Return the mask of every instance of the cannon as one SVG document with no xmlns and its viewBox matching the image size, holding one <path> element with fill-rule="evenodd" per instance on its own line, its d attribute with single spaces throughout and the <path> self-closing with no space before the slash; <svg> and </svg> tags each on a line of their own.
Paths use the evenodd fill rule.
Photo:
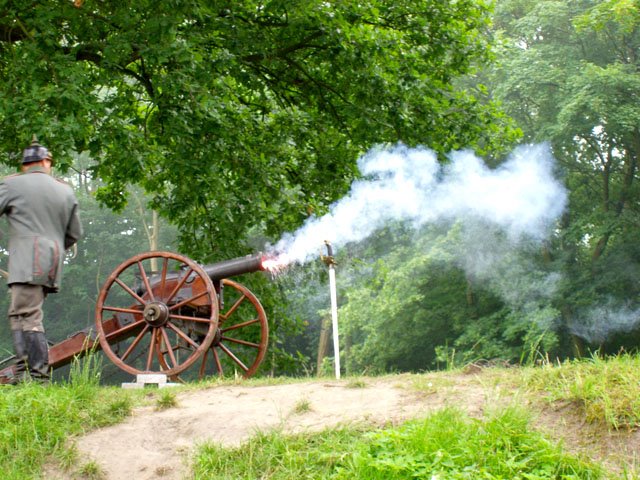
<svg viewBox="0 0 640 480">
<path fill-rule="evenodd" d="M 120 264 L 108 277 L 99 293 L 95 309 L 95 326 L 74 334 L 49 348 L 49 361 L 53 369 L 63 366 L 93 350 L 101 350 L 119 369 L 132 374 L 161 373 L 172 379 L 177 379 L 189 369 L 199 378 L 207 376 L 232 374 L 249 377 L 255 374 L 266 353 L 268 341 L 268 325 L 265 311 L 256 296 L 244 286 L 230 279 L 235 276 L 265 270 L 266 257 L 260 253 L 207 265 L 201 265 L 180 254 L 156 251 L 139 254 Z M 0 371 L 0 383 L 7 383 L 14 367 L 10 366 Z"/>
</svg>

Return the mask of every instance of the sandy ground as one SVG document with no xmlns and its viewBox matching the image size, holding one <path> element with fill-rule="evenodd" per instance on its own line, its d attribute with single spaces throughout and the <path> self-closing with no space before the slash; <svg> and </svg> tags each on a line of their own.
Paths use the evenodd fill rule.
<svg viewBox="0 0 640 480">
<path fill-rule="evenodd" d="M 510 403 L 523 401 L 518 394 L 507 386 L 497 384 L 492 377 L 477 371 L 471 374 L 420 376 L 404 375 L 372 379 L 321 381 L 265 386 L 218 386 L 195 392 L 177 392 L 177 406 L 159 411 L 154 407 L 140 408 L 124 423 L 95 431 L 74 440 L 84 462 L 92 461 L 98 464 L 107 480 L 180 480 L 189 478 L 189 456 L 198 444 L 209 441 L 231 446 L 239 445 L 257 432 L 277 429 L 287 432 L 314 431 L 355 422 L 365 422 L 376 425 L 396 424 L 413 417 L 423 416 L 446 405 L 454 405 L 465 410 L 472 416 L 481 416 L 486 409 L 492 409 Z M 614 463 L 620 458 L 610 456 L 612 450 L 619 455 L 625 448 L 625 459 L 639 452 L 627 452 L 629 441 L 640 446 L 640 437 L 634 433 L 608 434 L 606 439 L 597 436 L 578 420 L 573 413 L 558 409 L 544 412 L 539 419 L 539 427 L 566 443 L 567 448 Z M 50 469 L 45 478 L 60 479 L 76 478 L 72 472 L 61 472 Z M 416 381 L 420 382 L 420 391 L 415 388 Z"/>
</svg>

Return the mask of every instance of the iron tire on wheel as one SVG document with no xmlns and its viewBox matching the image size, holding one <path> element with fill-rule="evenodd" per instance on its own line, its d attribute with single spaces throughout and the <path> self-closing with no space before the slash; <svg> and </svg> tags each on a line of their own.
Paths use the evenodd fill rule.
<svg viewBox="0 0 640 480">
<path fill-rule="evenodd" d="M 95 322 L 100 345 L 106 356 L 119 368 L 131 374 L 161 373 L 173 378 L 185 371 L 198 360 L 213 342 L 218 330 L 218 303 L 216 291 L 211 280 L 200 266 L 185 256 L 169 252 L 147 252 L 133 257 L 119 265 L 107 279 L 99 294 L 95 312 Z M 162 264 L 161 271 L 151 272 L 150 266 L 154 261 Z M 140 286 L 132 285 L 131 275 L 140 277 Z M 186 358 L 179 357 L 178 353 L 187 350 Z M 198 329 L 198 336 L 192 333 L 194 329 Z M 187 310 L 194 313 L 184 313 L 183 309 Z"/>
</svg>

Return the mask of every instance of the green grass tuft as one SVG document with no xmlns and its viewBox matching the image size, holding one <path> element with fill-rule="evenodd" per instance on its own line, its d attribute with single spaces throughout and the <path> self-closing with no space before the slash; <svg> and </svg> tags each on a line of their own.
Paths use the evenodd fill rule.
<svg viewBox="0 0 640 480">
<path fill-rule="evenodd" d="M 100 465 L 93 461 L 89 461 L 81 466 L 78 473 L 85 479 L 90 480 L 102 480 L 106 478 L 105 474 Z"/>
<path fill-rule="evenodd" d="M 422 420 L 409 422 L 397 428 L 366 432 L 357 428 L 329 430 L 317 434 L 288 436 L 278 433 L 260 434 L 238 448 L 228 449 L 212 444 L 202 445 L 195 459 L 194 479 L 243 479 L 266 478 L 271 480 L 300 479 L 364 480 L 447 479 L 607 479 L 599 467 L 566 454 L 540 434 L 529 428 L 528 418 L 521 410 L 509 409 L 481 421 L 472 419 L 456 409 L 445 409 Z"/>
<path fill-rule="evenodd" d="M 164 410 L 170 408 L 176 407 L 178 405 L 178 401 L 175 392 L 170 391 L 167 389 L 161 389 L 158 397 L 156 401 L 156 410 Z"/>
<path fill-rule="evenodd" d="M 353 388 L 355 389 L 364 388 L 368 387 L 364 379 L 360 378 L 353 378 L 348 380 L 348 381 L 345 385 L 346 388 Z"/>
<path fill-rule="evenodd" d="M 303 414 L 311 411 L 312 410 L 312 406 L 309 400 L 307 399 L 301 399 L 294 405 L 293 412 L 295 414 Z"/>
</svg>

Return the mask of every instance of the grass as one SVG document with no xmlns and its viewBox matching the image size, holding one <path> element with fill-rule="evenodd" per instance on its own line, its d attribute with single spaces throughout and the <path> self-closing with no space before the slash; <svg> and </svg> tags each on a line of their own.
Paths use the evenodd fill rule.
<svg viewBox="0 0 640 480">
<path fill-rule="evenodd" d="M 311 411 L 312 410 L 312 406 L 309 400 L 307 399 L 301 399 L 294 405 L 293 412 L 295 414 L 303 414 Z"/>
<path fill-rule="evenodd" d="M 101 467 L 94 461 L 90 461 L 81 466 L 78 473 L 85 479 L 90 480 L 102 480 L 106 478 L 104 473 Z"/>
<path fill-rule="evenodd" d="M 160 392 L 156 401 L 156 410 L 163 410 L 175 407 L 179 404 L 178 403 L 177 398 L 174 392 L 167 389 L 160 390 Z"/>
<path fill-rule="evenodd" d="M 533 389 L 544 393 L 549 401 L 562 401 L 574 403 L 583 413 L 588 422 L 603 424 L 612 429 L 634 429 L 640 427 L 640 355 L 621 354 L 616 356 L 604 358 L 597 355 L 585 360 L 574 360 L 556 364 L 548 362 L 541 367 L 525 369 L 523 372 L 525 384 Z"/>
<path fill-rule="evenodd" d="M 201 480 L 210 479 L 267 479 L 274 480 L 303 479 L 326 480 L 483 479 L 609 479 L 601 467 L 564 453 L 560 447 L 551 443 L 540 434 L 530 428 L 527 414 L 523 410 L 507 409 L 480 421 L 470 418 L 457 409 L 444 409 L 422 420 L 412 421 L 396 428 L 368 430 L 357 427 L 327 430 L 321 433 L 290 436 L 277 432 L 259 434 L 238 448 L 224 448 L 212 443 L 202 445 L 195 458 L 193 478 Z"/>
<path fill-rule="evenodd" d="M 457 409 L 443 409 L 422 420 L 412 421 L 397 427 L 381 428 L 358 426 L 328 430 L 320 433 L 286 436 L 280 432 L 260 433 L 238 448 L 227 449 L 215 444 L 202 445 L 193 461 L 193 479 L 329 479 L 336 480 L 417 479 L 438 480 L 476 479 L 585 479 L 638 478 L 628 475 L 618 477 L 604 473 L 603 467 L 570 455 L 530 426 L 528 414 L 522 410 L 508 408 L 481 419 L 473 419 Z M 74 445 L 69 439 L 86 431 L 116 423 L 129 416 L 136 405 L 155 405 L 158 410 L 177 405 L 176 390 L 125 390 L 99 386 L 100 367 L 90 358 L 73 368 L 68 382 L 43 386 L 28 383 L 17 387 L 0 387 L 0 460 L 3 480 L 43 478 L 43 464 L 48 461 L 70 470 L 70 477 L 102 479 L 101 467 L 90 461 L 81 465 Z M 488 369 L 481 375 L 482 381 L 513 386 L 535 398 L 574 403 L 588 420 L 615 429 L 634 429 L 640 427 L 640 357 L 627 354 L 605 359 L 600 357 L 519 369 Z M 443 390 L 452 384 L 451 374 L 403 375 L 417 391 L 428 393 Z M 305 381 L 309 379 L 260 379 L 242 383 L 245 387 Z M 229 384 L 214 380 L 180 387 L 184 391 Z M 344 379 L 349 388 L 366 388 L 366 378 Z M 295 405 L 295 414 L 312 410 L 309 401 L 304 400 Z"/>
<path fill-rule="evenodd" d="M 99 377 L 92 372 L 98 371 L 89 359 L 80 367 L 76 366 L 72 371 L 69 382 L 44 386 L 34 383 L 28 383 L 18 386 L 5 386 L 0 388 L 0 463 L 3 467 L 2 476 L 3 480 L 41 478 L 42 464 L 53 456 L 62 467 L 68 467 L 77 462 L 77 453 L 72 445 L 67 445 L 66 441 L 70 435 L 79 434 L 89 429 L 116 423 L 130 414 L 134 400 L 128 392 L 111 388 L 99 387 Z"/>
<path fill-rule="evenodd" d="M 416 375 L 411 377 L 411 385 L 414 390 L 427 394 L 432 394 L 443 389 L 451 386 L 455 384 L 452 380 L 441 375 L 432 375 L 426 374 L 424 375 Z"/>
<path fill-rule="evenodd" d="M 367 385 L 365 380 L 361 378 L 357 378 L 349 379 L 348 380 L 345 386 L 348 388 L 352 388 L 357 389 L 362 388 L 366 388 Z"/>
</svg>

